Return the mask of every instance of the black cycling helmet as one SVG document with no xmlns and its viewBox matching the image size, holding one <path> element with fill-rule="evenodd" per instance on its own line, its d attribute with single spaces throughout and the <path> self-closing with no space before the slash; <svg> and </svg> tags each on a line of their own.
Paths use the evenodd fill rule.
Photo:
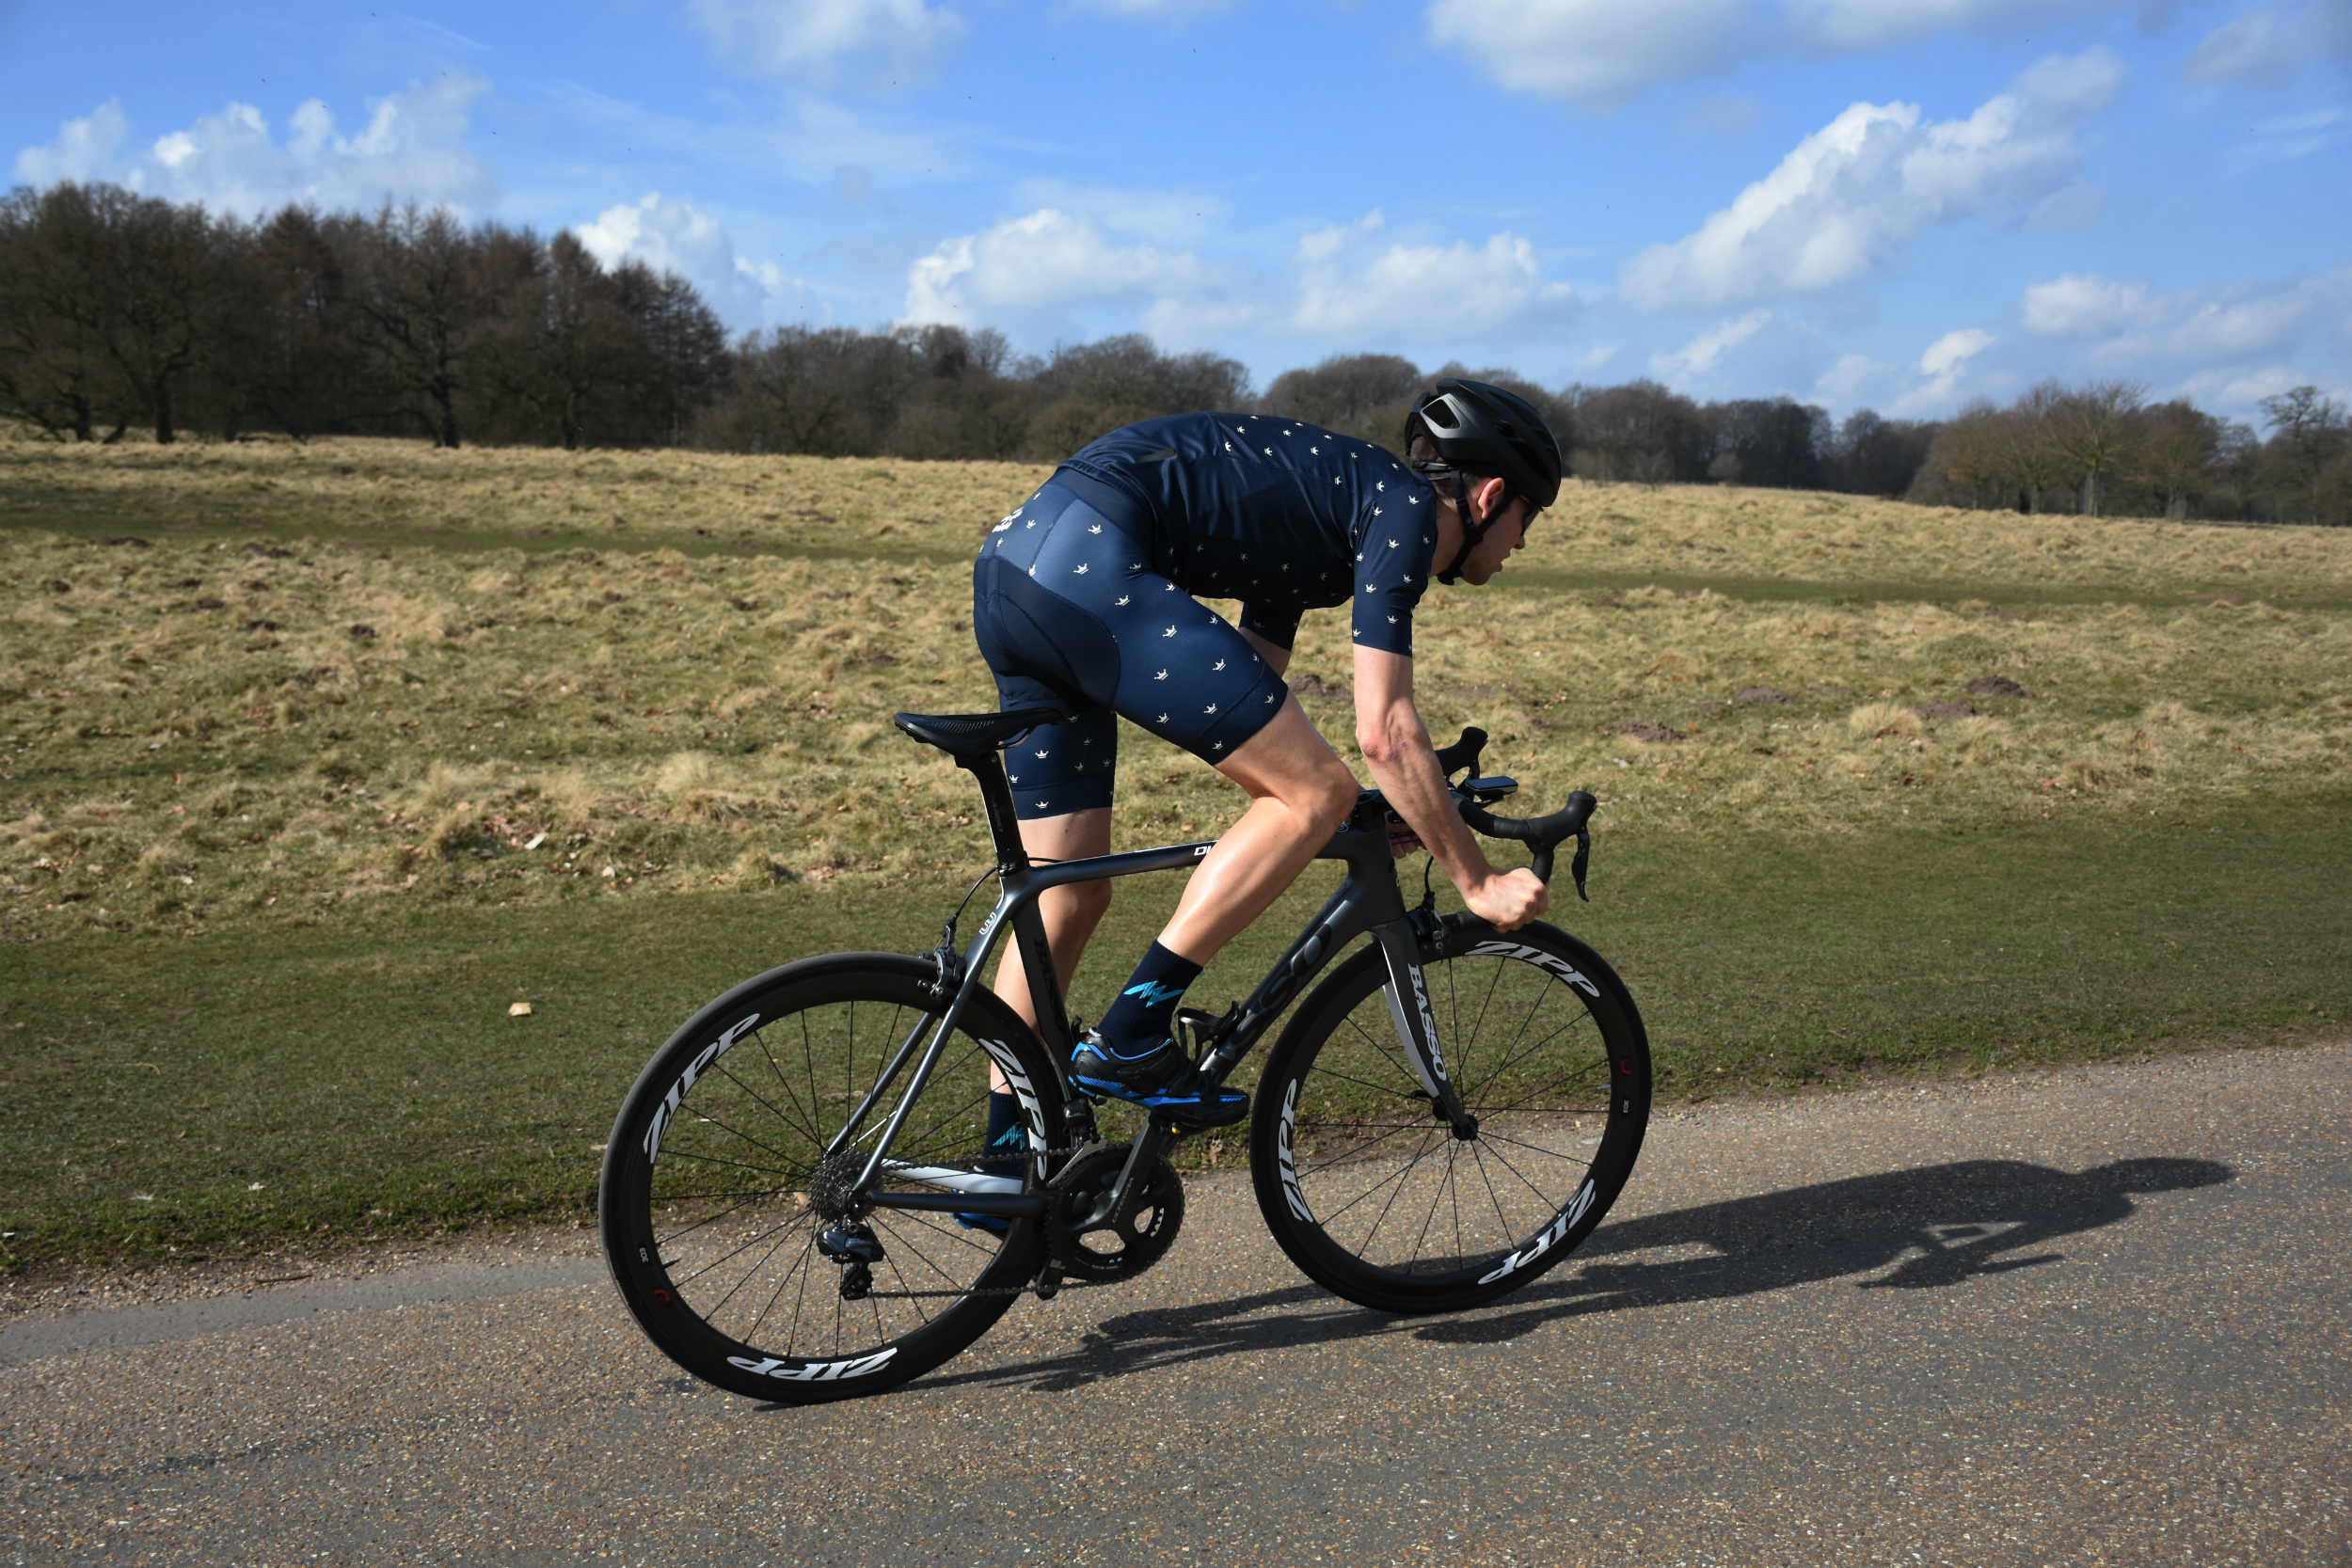
<svg viewBox="0 0 2352 1568">
<path fill-rule="evenodd" d="M 1438 456 L 1407 459 L 1413 470 L 1433 482 L 1450 474 L 1465 539 L 1452 565 L 1436 576 L 1449 585 L 1456 579 L 1460 567 L 1491 527 L 1500 510 L 1484 520 L 1473 517 L 1467 497 L 1466 469 L 1501 475 L 1508 495 L 1524 499 L 1533 514 L 1554 503 L 1564 472 L 1559 442 L 1541 414 L 1523 398 L 1487 383 L 1449 378 L 1417 402 L 1406 423 L 1406 443 L 1408 453 L 1417 436 L 1427 436 Z"/>
</svg>

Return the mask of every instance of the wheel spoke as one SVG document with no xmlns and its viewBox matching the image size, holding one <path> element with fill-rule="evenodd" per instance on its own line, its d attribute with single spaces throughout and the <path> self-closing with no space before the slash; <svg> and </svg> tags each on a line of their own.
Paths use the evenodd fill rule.
<svg viewBox="0 0 2352 1568">
<path fill-rule="evenodd" d="M 1595 1151 L 1571 1145 L 1591 1117 L 1612 1113 L 1615 1059 L 1640 1056 L 1640 1036 L 1621 1030 L 1622 994 L 1606 1012 L 1581 990 L 1560 983 L 1551 959 L 1583 953 L 1536 931 L 1521 938 L 1535 953 L 1446 959 L 1440 1012 L 1451 1029 L 1449 1069 L 1481 1126 L 1468 1140 L 1432 1117 L 1430 1103 L 1387 1037 L 1383 968 L 1360 962 L 1303 1039 L 1277 1056 L 1264 1094 L 1295 1084 L 1300 1104 L 1318 1108 L 1292 1128 L 1292 1167 L 1310 1219 L 1296 1217 L 1279 1185 L 1261 1178 L 1262 1209 L 1293 1254 L 1316 1279 L 1372 1307 L 1406 1311 L 1475 1304 L 1533 1278 L 1570 1249 L 1566 1246 L 1490 1287 L 1475 1282 L 1481 1270 L 1542 1231 L 1601 1168 Z"/>
<path fill-rule="evenodd" d="M 832 1223 L 805 1205 L 829 1139 L 850 1151 L 826 1180 L 853 1178 L 900 1106 L 906 1113 L 880 1182 L 892 1190 L 932 1190 L 932 1183 L 892 1173 L 915 1165 L 976 1171 L 985 1157 L 986 1053 L 974 1030 L 997 1037 L 984 1007 L 946 1039 L 931 1073 L 910 1101 L 912 1054 L 889 1085 L 880 1080 L 912 1030 L 918 1053 L 940 1017 L 919 1003 L 919 978 L 846 965 L 834 973 L 804 973 L 741 1000 L 760 1016 L 756 1053 L 739 1053 L 695 1076 L 675 1103 L 663 1102 L 682 1076 L 665 1064 L 690 1060 L 709 1039 L 681 1041 L 622 1116 L 631 1129 L 661 1123 L 671 1143 L 651 1157 L 622 1146 L 623 1173 L 607 1191 L 632 1190 L 633 1215 L 608 1216 L 608 1227 L 640 1236 L 639 1243 L 612 1243 L 613 1263 L 645 1328 L 672 1357 L 712 1383 L 792 1402 L 837 1397 L 919 1372 L 958 1351 L 1009 1305 L 1005 1295 L 972 1293 L 1001 1263 L 1015 1273 L 1041 1241 L 1035 1227 L 1019 1226 L 1019 1238 L 961 1227 L 951 1213 L 875 1208 L 862 1221 L 882 1246 L 869 1291 L 853 1300 L 840 1294 L 853 1264 L 829 1262 L 816 1240 Z M 762 1355 L 833 1360 L 882 1355 L 874 1376 L 802 1383 L 746 1378 L 713 1344 L 731 1340 Z M 1050 1073 L 1032 1040 L 1016 1034 L 1010 1044 L 1025 1072 Z M 850 1117 L 870 1096 L 880 1108 L 845 1137 Z M 660 1272 L 647 1276 L 638 1247 L 660 1248 Z M 1062 1142 L 1058 1105 L 1047 1106 L 1046 1136 Z"/>
</svg>

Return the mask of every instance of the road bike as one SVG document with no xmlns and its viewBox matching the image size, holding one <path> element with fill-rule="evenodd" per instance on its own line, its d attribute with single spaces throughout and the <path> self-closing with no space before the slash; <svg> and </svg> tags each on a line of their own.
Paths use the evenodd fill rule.
<svg viewBox="0 0 2352 1568">
<path fill-rule="evenodd" d="M 763 1401 L 818 1402 L 882 1391 L 940 1365 L 974 1342 L 1021 1295 L 1121 1283 L 1163 1258 L 1181 1228 L 1185 1193 L 1169 1151 L 1200 1127 L 1157 1110 L 1117 1143 L 1065 1069 L 1080 1033 L 1055 980 L 1037 899 L 1051 887 L 1196 865 L 1214 840 L 1049 863 L 1025 854 L 1000 751 L 1062 713 L 1031 708 L 990 715 L 896 715 L 896 726 L 975 775 L 993 838 L 999 896 L 968 946 L 957 949 L 957 911 L 930 954 L 846 952 L 795 961 L 744 981 L 699 1011 L 653 1056 L 618 1112 L 600 1177 L 600 1235 L 615 1283 L 634 1318 L 664 1354 L 704 1382 Z M 1314 1282 L 1369 1308 L 1402 1315 L 1470 1309 L 1527 1285 L 1570 1254 L 1611 1208 L 1639 1155 L 1653 1090 L 1645 1033 L 1633 999 L 1608 963 L 1576 937 L 1542 922 L 1503 933 L 1472 915 L 1406 903 L 1391 839 L 1406 831 L 1378 791 L 1367 791 L 1319 856 L 1344 863 L 1343 880 L 1249 996 L 1219 1016 L 1183 1008 L 1177 1029 L 1201 1073 L 1222 1084 L 1327 966 L 1277 1040 L 1256 1085 L 1248 1132 L 1249 1168 L 1263 1217 L 1281 1249 Z M 1510 778 L 1471 776 L 1451 787 L 1462 817 L 1478 832 L 1529 844 L 1536 875 L 1549 882 L 1556 847 L 1574 836 L 1573 878 L 1583 895 L 1595 797 L 1581 790 L 1550 816 L 1505 819 L 1486 809 L 1518 789 Z M 1040 1018 L 1034 1031 L 980 981 L 991 952 L 1008 932 L 1019 943 Z M 990 1064 L 1018 1097 L 1021 1148 L 985 1148 Z M 1447 775 L 1475 774 L 1485 734 L 1473 728 L 1438 754 Z"/>
</svg>

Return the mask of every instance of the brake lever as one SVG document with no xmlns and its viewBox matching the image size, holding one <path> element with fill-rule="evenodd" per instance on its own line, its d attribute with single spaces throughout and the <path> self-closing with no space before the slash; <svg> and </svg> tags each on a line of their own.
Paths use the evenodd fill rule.
<svg viewBox="0 0 2352 1568">
<path fill-rule="evenodd" d="M 1590 903 L 1586 883 L 1591 842 L 1589 829 L 1576 833 L 1578 847 L 1571 861 L 1570 870 L 1580 899 Z M 1556 844 L 1540 845 L 1534 850 L 1530 867 L 1541 881 L 1549 885 L 1555 867 Z"/>
</svg>

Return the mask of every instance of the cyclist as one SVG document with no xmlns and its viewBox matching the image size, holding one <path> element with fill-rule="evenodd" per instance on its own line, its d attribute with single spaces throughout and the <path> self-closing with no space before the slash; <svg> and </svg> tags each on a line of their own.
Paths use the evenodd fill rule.
<svg viewBox="0 0 2352 1568">
<path fill-rule="evenodd" d="M 1448 378 L 1418 401 L 1406 424 L 1407 462 L 1362 441 L 1274 416 L 1199 413 L 1151 420 L 1105 435 L 1072 457 L 991 532 L 975 565 L 975 633 L 1006 708 L 1051 705 L 1074 716 L 1032 733 L 1007 756 L 1025 849 L 1040 860 L 1108 854 L 1119 715 L 1199 756 L 1248 792 L 1250 805 L 1198 866 L 1172 918 L 1073 1056 L 1072 1073 L 1085 1087 L 1216 1125 L 1247 1115 L 1248 1096 L 1200 1082 L 1172 1031 L 1177 1002 L 1206 963 L 1288 887 L 1353 809 L 1359 783 L 1310 722 L 1282 680 L 1302 610 L 1351 603 L 1358 745 L 1378 786 L 1479 916 L 1508 931 L 1544 912 L 1546 889 L 1527 869 L 1498 874 L 1456 813 L 1413 696 L 1411 615 L 1430 578 L 1485 584 L 1523 543 L 1529 520 L 1556 499 L 1563 469 L 1558 441 L 1535 408 L 1510 392 L 1481 382 Z M 1048 892 L 1040 911 L 1064 990 L 1112 895 L 1101 880 Z M 993 988 L 1024 1018 L 1036 1019 L 1017 946 L 1009 944 Z M 1019 1142 L 1014 1100 L 993 1082 L 989 1142 Z M 1195 601 L 1194 594 L 1242 601 L 1238 627 Z"/>
</svg>

